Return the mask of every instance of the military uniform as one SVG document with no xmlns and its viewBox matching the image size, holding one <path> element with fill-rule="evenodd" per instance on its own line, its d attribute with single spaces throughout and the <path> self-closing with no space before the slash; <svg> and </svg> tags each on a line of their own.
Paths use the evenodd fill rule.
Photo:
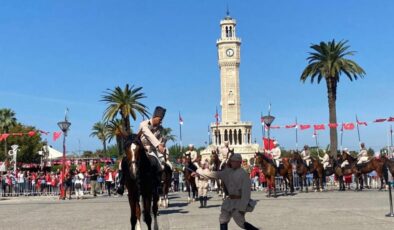
<svg viewBox="0 0 394 230">
<path fill-rule="evenodd" d="M 322 159 L 319 155 L 319 160 L 320 158 L 322 165 L 323 163 L 323 168 L 326 169 L 329 164 L 329 156 L 326 152 L 323 157 Z"/>
<path fill-rule="evenodd" d="M 304 149 L 301 153 L 302 158 L 306 163 L 307 167 L 309 167 L 311 162 L 311 158 L 309 149 Z"/>
<path fill-rule="evenodd" d="M 281 161 L 282 161 L 281 156 L 281 150 L 279 146 L 277 146 L 271 150 L 271 154 L 273 159 L 276 164 L 276 165 L 278 168 Z"/>
<path fill-rule="evenodd" d="M 228 146 L 228 144 L 226 144 L 220 148 L 219 153 L 219 159 L 221 162 L 219 169 L 221 169 L 223 165 L 227 163 L 228 159 L 230 156 L 229 157 L 230 151 L 230 150 Z"/>
<path fill-rule="evenodd" d="M 207 195 L 209 182 L 209 178 L 205 176 L 201 175 L 200 175 L 196 178 L 198 178 L 197 185 L 198 189 L 198 193 L 200 201 L 200 208 L 205 207 L 207 207 Z M 209 174 L 211 171 L 208 166 L 208 164 L 209 163 L 201 161 L 201 166 L 205 165 L 205 168 L 201 169 L 202 170 L 202 174 Z"/>
<path fill-rule="evenodd" d="M 358 156 L 358 160 L 357 164 L 361 164 L 368 161 L 368 154 L 367 149 L 363 148 L 362 148 L 359 153 Z"/>
<path fill-rule="evenodd" d="M 226 168 L 222 171 L 215 171 L 209 172 L 203 171 L 201 168 L 197 170 L 197 173 L 208 177 L 222 180 L 227 190 L 229 195 L 223 202 L 221 209 L 221 213 L 219 219 L 221 225 L 221 229 L 227 229 L 227 225 L 231 218 L 233 218 L 236 224 L 240 227 L 244 229 L 257 229 L 245 221 L 245 213 L 247 209 L 251 196 L 250 180 L 248 174 L 241 168 L 234 169 L 230 168 Z M 242 157 L 238 154 L 234 154 L 231 160 L 236 159 L 242 162 Z"/>
<path fill-rule="evenodd" d="M 198 169 L 199 166 L 198 165 L 197 159 L 198 161 L 198 155 L 197 151 L 193 150 L 195 149 L 190 150 L 190 149 L 184 153 L 184 157 L 186 157 L 186 159 L 190 159 L 191 163 L 195 165 Z"/>
<path fill-rule="evenodd" d="M 349 163 L 347 159 L 343 161 L 341 165 L 341 168 L 343 168 L 347 166 L 348 164 L 349 166 Z M 348 154 L 349 154 L 348 151 L 347 147 L 346 149 L 345 147 L 343 151 L 347 153 Z"/>
</svg>

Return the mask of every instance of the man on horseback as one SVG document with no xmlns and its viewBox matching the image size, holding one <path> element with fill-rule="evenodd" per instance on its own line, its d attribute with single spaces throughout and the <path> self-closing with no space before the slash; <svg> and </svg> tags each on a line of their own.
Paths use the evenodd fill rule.
<svg viewBox="0 0 394 230">
<path fill-rule="evenodd" d="M 347 158 L 345 159 L 343 158 L 345 153 L 346 154 L 348 155 L 349 154 L 348 152 L 348 148 L 344 148 L 342 153 L 342 157 L 343 161 L 341 165 L 341 167 L 342 169 L 346 167 L 348 164 L 349 166 L 349 162 Z"/>
<path fill-rule="evenodd" d="M 311 159 L 309 147 L 310 146 L 306 145 L 305 144 L 304 149 L 301 153 L 302 158 L 306 165 L 309 170 L 310 162 L 311 164 Z"/>
<path fill-rule="evenodd" d="M 227 164 L 227 162 L 229 158 L 230 151 L 229 147 L 229 143 L 228 141 L 224 141 L 224 146 L 220 148 L 219 153 L 219 160 L 221 161 L 221 165 L 220 165 L 219 169 L 222 169 L 222 166 L 226 164 Z"/>
<path fill-rule="evenodd" d="M 324 156 L 322 157 L 319 156 L 319 158 L 321 161 L 321 162 L 323 165 L 324 170 L 327 170 L 325 169 L 329 166 L 330 162 L 330 158 L 327 152 L 325 150 L 324 152 Z"/>
<path fill-rule="evenodd" d="M 228 223 L 232 217 L 236 224 L 243 229 L 252 230 L 258 229 L 249 223 L 245 221 L 245 213 L 253 211 L 255 203 L 250 199 L 251 197 L 250 180 L 248 174 L 241 168 L 242 156 L 239 154 L 235 154 L 231 156 L 230 160 L 231 168 L 225 168 L 223 171 L 209 172 L 210 173 L 204 172 L 200 167 L 194 175 L 198 174 L 212 178 L 217 178 L 222 180 L 227 189 L 229 193 L 227 197 L 223 202 L 221 209 L 221 213 L 219 217 L 220 226 L 220 230 L 228 230 Z"/>
<path fill-rule="evenodd" d="M 357 157 L 358 160 L 357 165 L 362 165 L 360 164 L 364 163 L 368 161 L 368 153 L 364 143 L 361 143 L 361 149 Z"/>
<path fill-rule="evenodd" d="M 153 164 L 157 169 L 157 180 L 160 181 L 161 173 L 163 169 L 164 160 L 165 146 L 164 140 L 162 137 L 161 132 L 163 128 L 161 124 L 166 112 L 165 108 L 157 106 L 154 111 L 153 115 L 151 119 L 142 121 L 137 134 L 140 138 L 145 150 Z M 124 187 L 125 179 L 123 174 L 120 179 L 119 187 L 116 192 L 122 195 L 124 191 Z M 127 157 L 125 156 L 122 160 L 121 164 L 122 172 L 125 172 L 125 170 L 128 166 Z"/>
<path fill-rule="evenodd" d="M 276 141 L 274 141 L 275 149 L 274 147 L 271 151 L 272 158 L 275 163 L 277 167 L 278 169 L 282 160 L 281 157 L 281 150 L 279 146 L 279 143 Z"/>
<path fill-rule="evenodd" d="M 197 151 L 194 150 L 194 146 L 193 144 L 189 144 L 188 149 L 189 150 L 184 153 L 184 157 L 189 161 L 188 163 L 188 167 L 193 167 L 195 169 L 199 168 L 198 167 L 198 155 Z"/>
</svg>

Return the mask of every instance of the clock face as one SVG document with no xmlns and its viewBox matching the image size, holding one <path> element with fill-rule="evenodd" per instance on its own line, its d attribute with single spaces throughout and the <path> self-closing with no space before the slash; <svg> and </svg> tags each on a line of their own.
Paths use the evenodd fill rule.
<svg viewBox="0 0 394 230">
<path fill-rule="evenodd" d="M 228 49 L 226 50 L 226 54 L 228 57 L 232 57 L 234 54 L 234 50 L 232 49 Z"/>
</svg>

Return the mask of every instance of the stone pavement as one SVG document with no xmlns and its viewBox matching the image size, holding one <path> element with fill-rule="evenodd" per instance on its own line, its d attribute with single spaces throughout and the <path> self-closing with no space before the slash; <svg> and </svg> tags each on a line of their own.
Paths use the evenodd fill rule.
<svg viewBox="0 0 394 230">
<path fill-rule="evenodd" d="M 346 230 L 365 230 L 369 229 L 390 230 L 394 229 L 394 218 L 388 218 L 384 215 L 389 212 L 388 196 L 387 192 L 370 191 L 358 192 L 349 191 L 343 192 L 304 193 L 286 197 L 266 198 L 263 192 L 253 192 L 252 197 L 258 201 L 255 211 L 246 215 L 247 220 L 262 229 L 292 229 L 297 230 L 320 229 L 325 230 L 338 228 Z M 0 200 L 0 229 L 26 229 L 30 230 L 55 229 L 130 229 L 129 218 L 130 213 L 126 197 L 113 197 L 109 198 L 105 196 L 96 198 L 86 196 L 85 200 L 70 200 L 60 201 L 52 197 L 27 197 L 4 199 Z M 218 219 L 221 201 L 214 193 L 209 194 L 212 198 L 208 201 L 208 208 L 198 209 L 198 202 L 187 205 L 185 193 L 171 193 L 170 208 L 160 210 L 159 223 L 161 229 L 219 229 Z M 239 229 L 232 220 L 229 225 L 229 229 Z M 142 222 L 142 230 L 147 228 Z"/>
</svg>

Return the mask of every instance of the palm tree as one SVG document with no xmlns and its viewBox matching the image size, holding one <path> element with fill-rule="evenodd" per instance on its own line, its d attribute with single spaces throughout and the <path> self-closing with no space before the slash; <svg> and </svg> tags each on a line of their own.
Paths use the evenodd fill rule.
<svg viewBox="0 0 394 230">
<path fill-rule="evenodd" d="M 120 114 L 123 122 L 124 129 L 127 134 L 131 134 L 130 119 L 130 115 L 135 122 L 138 113 L 143 116 L 148 116 L 147 107 L 139 101 L 144 98 L 146 98 L 145 94 L 141 92 L 142 87 L 134 88 L 134 85 L 130 87 L 127 83 L 125 87 L 126 88 L 122 89 L 118 86 L 113 90 L 108 89 L 102 97 L 102 101 L 106 102 L 108 105 L 104 113 L 104 119 L 107 121 L 114 120 L 118 113 Z"/>
<path fill-rule="evenodd" d="M 109 122 L 107 126 L 109 134 L 108 142 L 110 142 L 114 137 L 116 140 L 117 146 L 119 155 L 122 155 L 123 143 L 123 139 L 122 137 L 124 132 L 123 127 L 123 123 L 121 119 L 114 119 Z"/>
<path fill-rule="evenodd" d="M 92 137 L 96 137 L 102 142 L 103 146 L 104 155 L 106 152 L 106 143 L 109 136 L 108 127 L 107 129 L 107 124 L 104 122 L 97 122 L 93 125 L 92 129 L 92 133 L 89 135 Z"/>
<path fill-rule="evenodd" d="M 317 84 L 324 78 L 326 82 L 329 108 L 329 123 L 337 123 L 336 114 L 337 85 L 339 82 L 341 74 L 344 74 L 348 77 L 350 81 L 356 80 L 365 76 L 365 71 L 355 62 L 344 57 L 349 56 L 353 56 L 355 52 L 347 50 L 351 47 L 347 45 L 347 41 L 341 41 L 337 43 L 333 40 L 328 42 L 320 42 L 320 45 L 313 44 L 309 47 L 314 51 L 309 52 L 309 56 L 307 59 L 309 63 L 301 75 L 301 80 L 303 83 L 310 77 L 312 84 L 317 77 Z M 330 128 L 330 151 L 332 156 L 336 157 L 337 149 L 337 128 Z"/>
<path fill-rule="evenodd" d="M 16 125 L 16 123 L 15 112 L 10 109 L 0 109 L 0 129 L 2 133 L 8 133 L 10 129 L 11 128 Z M 4 153 L 6 156 L 7 152 L 7 141 L 5 138 L 4 143 Z"/>
<path fill-rule="evenodd" d="M 167 141 L 171 141 L 175 142 L 176 140 L 176 136 L 172 134 L 171 135 L 172 129 L 170 128 L 163 128 L 161 132 L 162 137 Z"/>
</svg>

